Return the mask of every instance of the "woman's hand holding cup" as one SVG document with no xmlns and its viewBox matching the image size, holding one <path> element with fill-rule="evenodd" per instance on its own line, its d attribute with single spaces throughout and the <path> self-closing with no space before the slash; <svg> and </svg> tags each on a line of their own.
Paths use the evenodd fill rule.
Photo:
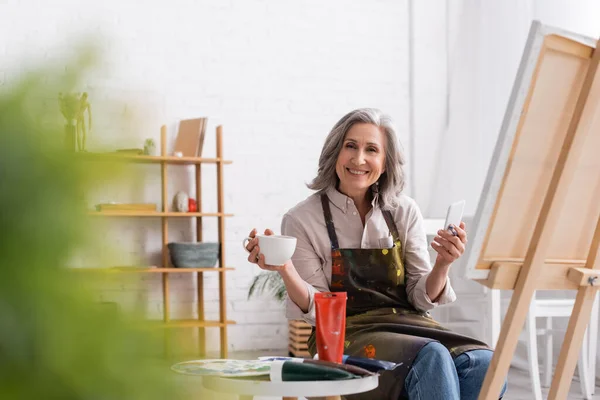
<svg viewBox="0 0 600 400">
<path fill-rule="evenodd" d="M 274 235 L 273 231 L 269 229 L 264 230 L 264 235 L 257 235 L 257 230 L 253 228 L 248 237 L 243 242 L 245 250 L 249 252 L 248 261 L 257 265 L 262 269 L 272 271 L 281 271 L 285 269 L 291 258 L 295 249 L 296 243 L 296 238 L 285 236 Z"/>
</svg>

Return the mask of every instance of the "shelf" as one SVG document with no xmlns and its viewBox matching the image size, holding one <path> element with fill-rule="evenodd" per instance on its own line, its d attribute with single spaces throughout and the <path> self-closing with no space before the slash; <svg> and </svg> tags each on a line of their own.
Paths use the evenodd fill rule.
<svg viewBox="0 0 600 400">
<path fill-rule="evenodd" d="M 231 321 L 229 320 L 223 323 L 219 322 L 221 321 L 207 320 L 203 321 L 194 319 L 186 319 L 182 320 L 172 320 L 167 322 L 161 321 L 149 322 L 146 326 L 153 328 L 167 328 L 190 327 L 224 327 L 228 325 L 232 325 L 236 324 L 235 321 Z"/>
<path fill-rule="evenodd" d="M 156 211 L 152 212 L 142 211 L 131 211 L 92 211 L 88 212 L 88 215 L 93 216 L 127 217 L 232 217 L 234 214 L 218 213 L 190 212 L 176 212 L 172 211 L 166 212 L 160 212 Z"/>
<path fill-rule="evenodd" d="M 232 161 L 219 158 L 184 157 L 168 156 L 155 156 L 111 153 L 77 153 L 77 155 L 85 159 L 107 161 L 113 161 L 139 163 L 150 164 L 159 164 L 161 163 L 187 165 L 205 164 L 216 164 L 220 163 L 225 164 L 231 164 Z"/>
<path fill-rule="evenodd" d="M 116 281 L 143 278 L 148 273 L 161 282 L 162 290 L 162 307 L 160 319 L 150 320 L 143 318 L 133 324 L 141 329 L 190 328 L 197 330 L 198 354 L 206 354 L 206 333 L 204 328 L 219 327 L 220 345 L 220 358 L 227 358 L 228 341 L 227 334 L 228 326 L 236 323 L 227 319 L 226 272 L 235 269 L 227 266 L 225 245 L 226 241 L 225 218 L 234 215 L 225 213 L 224 174 L 224 165 L 233 163 L 223 158 L 223 129 L 220 124 L 216 129 L 216 151 L 213 158 L 191 157 L 176 157 L 167 153 L 167 128 L 164 124 L 160 130 L 160 155 L 156 156 L 141 155 L 139 151 L 125 152 L 86 152 L 72 153 L 77 163 L 115 164 L 119 163 L 121 167 L 135 167 L 139 165 L 154 165 L 159 167 L 154 172 L 160 175 L 160 204 L 153 204 L 149 207 L 133 204 L 125 204 L 121 207 L 94 208 L 91 203 L 85 213 L 91 217 L 151 217 L 160 219 L 152 221 L 161 225 L 162 239 L 161 260 L 156 260 L 156 265 L 137 265 L 99 264 L 94 267 L 63 267 L 68 270 L 77 271 L 68 274 L 75 274 L 77 279 L 96 279 L 105 278 Z M 217 217 L 218 227 L 218 241 L 221 245 L 218 264 L 213 267 L 199 265 L 195 268 L 174 268 L 170 262 L 168 248 L 169 224 L 174 222 L 169 218 L 198 218 L 194 228 L 196 242 L 203 242 L 203 217 Z M 170 165 L 193 166 L 195 171 L 195 193 L 190 195 L 200 201 L 204 189 L 216 195 L 216 207 L 207 209 L 199 202 L 197 212 L 179 212 L 169 210 L 169 175 Z M 197 311 L 198 319 L 173 319 L 172 315 L 173 303 L 181 300 L 173 298 L 174 289 L 171 283 L 177 274 L 185 274 L 196 282 L 194 305 Z M 218 316 L 212 316 L 213 320 L 205 320 L 205 272 L 218 280 Z M 200 164 L 213 164 L 217 181 L 209 183 L 211 187 L 203 187 L 202 174 L 204 170 Z M 168 352 L 167 345 L 164 353 Z"/>
<path fill-rule="evenodd" d="M 215 272 L 232 271 L 236 268 L 228 267 L 224 268 L 210 267 L 186 268 L 166 268 L 130 267 L 117 267 L 95 268 L 88 268 L 83 267 L 79 268 L 68 268 L 72 270 L 90 272 L 99 272 L 122 273 L 181 273 L 204 272 Z"/>
</svg>

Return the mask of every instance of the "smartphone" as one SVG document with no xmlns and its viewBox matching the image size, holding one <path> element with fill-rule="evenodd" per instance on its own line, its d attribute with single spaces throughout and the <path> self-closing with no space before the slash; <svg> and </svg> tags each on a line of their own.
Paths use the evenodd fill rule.
<svg viewBox="0 0 600 400">
<path fill-rule="evenodd" d="M 463 213 L 465 204 L 465 200 L 461 200 L 451 204 L 448 208 L 444 228 L 449 231 L 455 236 L 457 236 L 457 232 L 450 226 L 455 226 L 459 227 L 462 220 Z"/>
</svg>

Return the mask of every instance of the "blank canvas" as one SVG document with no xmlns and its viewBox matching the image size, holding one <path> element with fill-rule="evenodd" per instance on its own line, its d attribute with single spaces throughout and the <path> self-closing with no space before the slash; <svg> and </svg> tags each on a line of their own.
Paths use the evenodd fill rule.
<svg viewBox="0 0 600 400">
<path fill-rule="evenodd" d="M 494 261 L 522 262 L 526 254 L 575 105 L 597 41 L 535 22 L 531 29 L 475 216 L 467 250 L 464 275 L 470 279 L 487 279 Z M 569 184 L 569 190 L 552 241 L 546 263 L 568 260 L 585 260 L 588 254 L 595 225 L 589 221 L 596 220 L 600 211 L 600 118 L 589 117 L 579 125 L 586 137 L 586 144 L 579 160 L 575 177 Z M 600 115 L 600 87 L 593 86 L 587 103 L 598 109 L 595 115 Z"/>
</svg>

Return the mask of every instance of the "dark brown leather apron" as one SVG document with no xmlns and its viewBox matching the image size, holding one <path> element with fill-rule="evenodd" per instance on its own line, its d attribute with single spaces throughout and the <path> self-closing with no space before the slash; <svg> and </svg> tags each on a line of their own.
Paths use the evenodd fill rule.
<svg viewBox="0 0 600 400">
<path fill-rule="evenodd" d="M 403 251 L 397 228 L 389 211 L 382 210 L 387 225 L 393 236 L 394 246 L 389 249 L 340 249 L 331 213 L 328 197 L 323 193 L 321 197 L 325 219 L 332 248 L 332 264 L 331 291 L 346 291 L 348 296 L 344 354 L 390 361 L 398 363 L 397 367 L 390 371 L 385 371 L 381 374 L 378 388 L 372 391 L 347 397 L 349 399 L 400 399 L 405 379 L 416 356 L 423 346 L 432 341 L 438 341 L 448 349 L 454 358 L 466 351 L 478 349 L 490 349 L 486 344 L 473 338 L 455 333 L 436 322 L 428 313 L 417 311 L 409 301 L 406 290 Z M 314 330 L 308 341 L 310 354 L 316 354 L 316 341 Z"/>
</svg>

